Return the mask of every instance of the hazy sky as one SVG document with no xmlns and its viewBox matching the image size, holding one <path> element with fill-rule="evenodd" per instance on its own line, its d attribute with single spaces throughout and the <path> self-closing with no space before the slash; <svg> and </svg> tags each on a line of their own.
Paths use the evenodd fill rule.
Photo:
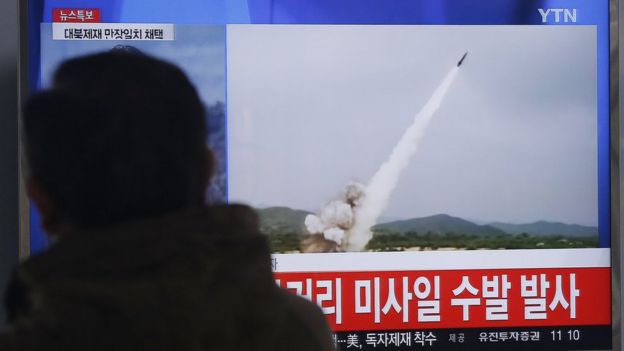
<svg viewBox="0 0 624 351">
<path fill-rule="evenodd" d="M 84 55 L 90 53 L 109 50 L 119 44 L 134 46 L 142 51 L 174 63 L 182 67 L 197 88 L 203 101 L 207 104 L 225 100 L 225 26 L 175 26 L 176 41 L 52 41 L 52 24 L 42 24 L 42 82 L 45 87 L 53 72 L 61 61 L 67 58 Z"/>
<path fill-rule="evenodd" d="M 389 154 L 404 130 L 450 69 L 454 66 L 466 50 L 469 54 L 445 100 L 426 131 L 419 150 L 402 176 L 383 216 L 403 218 L 445 213 L 466 218 L 492 221 L 529 222 L 541 219 L 597 226 L 597 146 L 596 33 L 594 27 L 571 26 L 248 26 L 228 26 L 228 105 L 229 199 L 265 206 L 281 205 L 312 210 L 339 195 L 345 183 L 353 179 L 366 183 Z"/>
</svg>

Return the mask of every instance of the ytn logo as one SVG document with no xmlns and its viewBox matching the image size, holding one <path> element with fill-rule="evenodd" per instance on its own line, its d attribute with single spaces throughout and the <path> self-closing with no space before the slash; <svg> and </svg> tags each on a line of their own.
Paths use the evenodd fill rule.
<svg viewBox="0 0 624 351">
<path fill-rule="evenodd" d="M 575 23 L 577 20 L 577 9 L 567 9 L 559 8 L 545 9 L 539 8 L 538 11 L 542 18 L 542 23 L 549 23 L 549 16 L 554 18 L 555 23 L 565 22 L 566 23 L 570 22 Z"/>
</svg>

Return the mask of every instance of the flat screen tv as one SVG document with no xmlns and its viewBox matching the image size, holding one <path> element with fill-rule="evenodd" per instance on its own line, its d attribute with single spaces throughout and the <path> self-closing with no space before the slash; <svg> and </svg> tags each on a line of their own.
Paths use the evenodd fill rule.
<svg viewBox="0 0 624 351">
<path fill-rule="evenodd" d="M 336 348 L 343 350 L 621 350 L 620 268 L 621 264 L 619 61 L 618 0 L 222 0 L 218 1 L 110 0 L 31 0 L 21 2 L 21 99 L 48 85 L 54 68 L 65 59 L 124 45 L 175 63 L 188 73 L 206 106 L 210 134 L 207 141 L 219 163 L 207 196 L 211 202 L 244 202 L 256 208 L 273 252 L 272 261 L 276 284 L 319 304 L 333 329 Z M 40 226 L 37 209 L 22 196 L 21 256 L 25 257 L 45 250 L 51 244 Z"/>
</svg>

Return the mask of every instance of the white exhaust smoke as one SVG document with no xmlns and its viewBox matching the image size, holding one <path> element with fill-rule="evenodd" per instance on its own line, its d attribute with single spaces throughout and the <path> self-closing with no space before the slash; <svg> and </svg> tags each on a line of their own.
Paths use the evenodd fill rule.
<svg viewBox="0 0 624 351">
<path fill-rule="evenodd" d="M 311 234 L 321 234 L 325 240 L 334 241 L 339 251 L 343 251 L 343 246 L 347 239 L 346 235 L 355 226 L 355 216 L 360 206 L 364 193 L 364 186 L 358 183 L 352 182 L 347 185 L 340 199 L 329 202 L 323 206 L 318 216 L 314 215 L 308 215 L 305 219 L 305 224 L 307 231 Z"/>
<path fill-rule="evenodd" d="M 319 216 L 308 215 L 305 220 L 305 224 L 309 233 L 318 236 L 322 235 L 325 240 L 330 241 L 337 246 L 336 251 L 362 251 L 372 236 L 371 228 L 375 225 L 379 217 L 387 205 L 391 195 L 397 184 L 400 176 L 417 150 L 426 128 L 440 105 L 457 74 L 459 65 L 449 72 L 431 97 L 415 117 L 413 122 L 406 130 L 392 151 L 389 157 L 380 167 L 365 187 L 360 184 L 354 183 L 348 184 L 343 195 L 340 199 L 329 202 L 321 210 Z"/>
</svg>

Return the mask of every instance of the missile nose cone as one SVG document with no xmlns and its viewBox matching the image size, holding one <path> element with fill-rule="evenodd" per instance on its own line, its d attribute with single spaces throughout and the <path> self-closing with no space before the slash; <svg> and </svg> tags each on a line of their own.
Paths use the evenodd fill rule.
<svg viewBox="0 0 624 351">
<path fill-rule="evenodd" d="M 469 52 L 465 52 L 464 54 L 458 62 L 457 65 L 457 67 L 460 67 L 462 64 L 468 53 Z"/>
</svg>

